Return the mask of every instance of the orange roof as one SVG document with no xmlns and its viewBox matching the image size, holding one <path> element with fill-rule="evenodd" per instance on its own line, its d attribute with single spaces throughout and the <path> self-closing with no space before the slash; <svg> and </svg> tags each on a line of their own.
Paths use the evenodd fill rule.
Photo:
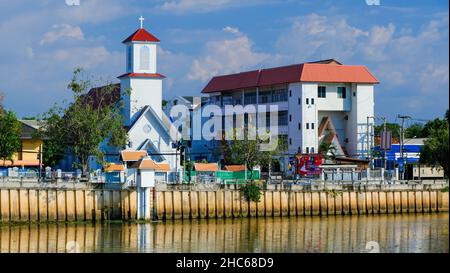
<svg viewBox="0 0 450 273">
<path fill-rule="evenodd" d="M 219 168 L 217 163 L 194 163 L 194 168 L 196 171 L 211 172 L 216 172 L 220 169 Z"/>
<path fill-rule="evenodd" d="M 305 82 L 335 82 L 358 83 L 369 83 L 374 84 L 379 83 L 378 81 L 370 72 L 365 66 L 344 65 L 326 64 L 304 64 L 303 70 L 301 74 L 300 81 Z"/>
<path fill-rule="evenodd" d="M 365 66 L 349 65 L 342 65 L 334 63 L 305 63 L 301 64 L 257 70 L 213 77 L 202 91 L 204 93 L 227 91 L 238 89 L 290 83 L 299 82 L 325 82 L 348 83 L 359 83 L 378 84 L 379 82 Z"/>
<path fill-rule="evenodd" d="M 125 169 L 124 165 L 120 164 L 112 163 L 107 163 L 105 167 L 104 168 L 105 172 L 114 172 L 125 171 Z"/>
<path fill-rule="evenodd" d="M 148 156 L 147 152 L 145 151 L 123 150 L 125 151 L 121 151 L 121 153 L 122 161 L 126 162 L 127 161 L 137 161 L 144 157 Z"/>
<path fill-rule="evenodd" d="M 226 165 L 224 166 L 225 170 L 235 172 L 241 171 L 245 171 L 245 165 Z"/>
<path fill-rule="evenodd" d="M 18 166 L 16 167 L 27 166 L 39 166 L 39 160 L 15 160 L 12 162 L 8 160 L 6 160 L 6 163 L 4 160 L 0 160 L 0 166 L 11 167 Z"/>
<path fill-rule="evenodd" d="M 153 170 L 163 172 L 167 172 L 171 170 L 170 165 L 166 163 L 157 163 L 151 159 L 149 158 L 143 158 L 138 161 L 134 163 L 130 166 L 130 168 L 144 170 Z"/>
<path fill-rule="evenodd" d="M 156 164 L 160 167 L 160 171 L 162 171 L 169 172 L 171 169 L 170 165 L 167 163 L 158 163 Z"/>
</svg>

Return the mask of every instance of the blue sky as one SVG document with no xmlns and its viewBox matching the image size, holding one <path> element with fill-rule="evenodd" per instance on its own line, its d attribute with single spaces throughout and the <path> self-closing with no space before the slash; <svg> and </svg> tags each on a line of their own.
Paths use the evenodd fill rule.
<svg viewBox="0 0 450 273">
<path fill-rule="evenodd" d="M 19 117 L 36 115 L 45 111 L 56 102 L 69 99 L 71 94 L 66 88 L 73 70 L 80 65 L 90 73 L 105 80 L 117 81 L 115 77 L 125 72 L 124 46 L 120 42 L 139 27 L 139 15 L 145 16 L 145 27 L 161 40 L 158 58 L 158 71 L 167 76 L 164 83 L 164 97 L 169 98 L 175 95 L 198 95 L 209 79 L 214 75 L 330 58 L 334 58 L 346 64 L 360 64 L 368 66 L 381 82 L 376 88 L 376 114 L 394 121 L 397 114 L 408 114 L 417 119 L 431 119 L 442 115 L 448 107 L 449 91 L 449 17 L 447 0 L 420 1 L 416 0 L 402 1 L 380 0 L 380 6 L 368 6 L 365 0 L 318 1 L 294 0 L 169 0 L 80 0 L 80 6 L 68 6 L 65 0 L 0 0 L 0 90 L 4 96 L 4 106 L 17 112 Z"/>
</svg>

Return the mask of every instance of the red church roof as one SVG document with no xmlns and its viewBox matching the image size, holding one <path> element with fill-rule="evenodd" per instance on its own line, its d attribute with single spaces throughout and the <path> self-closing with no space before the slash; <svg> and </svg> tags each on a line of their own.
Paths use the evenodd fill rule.
<svg viewBox="0 0 450 273">
<path fill-rule="evenodd" d="M 117 78 L 129 77 L 133 77 L 150 78 L 165 78 L 165 76 L 161 74 L 157 73 L 128 73 L 121 75 Z"/>
<path fill-rule="evenodd" d="M 125 43 L 138 41 L 145 42 L 160 42 L 160 40 L 153 35 L 151 34 L 143 28 L 140 28 L 121 43 Z"/>
<path fill-rule="evenodd" d="M 378 84 L 379 82 L 365 66 L 342 65 L 330 63 L 331 64 L 313 63 L 300 64 L 239 73 L 235 74 L 219 76 L 213 77 L 201 93 L 205 93 L 218 92 L 244 88 L 257 87 L 269 85 L 290 83 L 299 82 L 325 82 L 348 83 L 357 83 Z"/>
</svg>

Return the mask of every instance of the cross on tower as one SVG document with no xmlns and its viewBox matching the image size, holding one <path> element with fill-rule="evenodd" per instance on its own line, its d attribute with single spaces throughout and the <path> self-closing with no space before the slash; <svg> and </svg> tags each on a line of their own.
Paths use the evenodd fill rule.
<svg viewBox="0 0 450 273">
<path fill-rule="evenodd" d="M 143 26 L 143 21 L 145 20 L 143 16 L 140 16 L 139 21 L 140 19 L 140 27 L 142 30 Z"/>
</svg>

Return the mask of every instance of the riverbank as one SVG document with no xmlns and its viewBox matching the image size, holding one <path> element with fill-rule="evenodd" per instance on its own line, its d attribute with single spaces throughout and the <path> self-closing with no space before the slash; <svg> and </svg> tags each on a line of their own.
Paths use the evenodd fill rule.
<svg viewBox="0 0 450 273">
<path fill-rule="evenodd" d="M 147 210 L 140 215 L 151 215 L 147 220 L 161 220 L 221 218 L 256 217 L 279 217 L 319 215 L 337 215 L 392 214 L 441 212 L 448 212 L 449 202 L 448 186 L 442 185 L 371 185 L 352 187 L 335 185 L 331 188 L 323 187 L 286 188 L 267 190 L 262 190 L 260 202 L 248 202 L 239 190 L 230 189 L 208 190 L 196 190 L 170 189 L 154 191 L 138 192 L 132 189 L 120 190 L 69 189 L 41 188 L 18 188 L 0 189 L 0 222 L 5 223 L 32 222 L 71 222 L 132 221 L 143 220 L 138 218 L 138 210 Z M 148 203 L 142 202 L 143 194 L 148 194 Z"/>
</svg>

